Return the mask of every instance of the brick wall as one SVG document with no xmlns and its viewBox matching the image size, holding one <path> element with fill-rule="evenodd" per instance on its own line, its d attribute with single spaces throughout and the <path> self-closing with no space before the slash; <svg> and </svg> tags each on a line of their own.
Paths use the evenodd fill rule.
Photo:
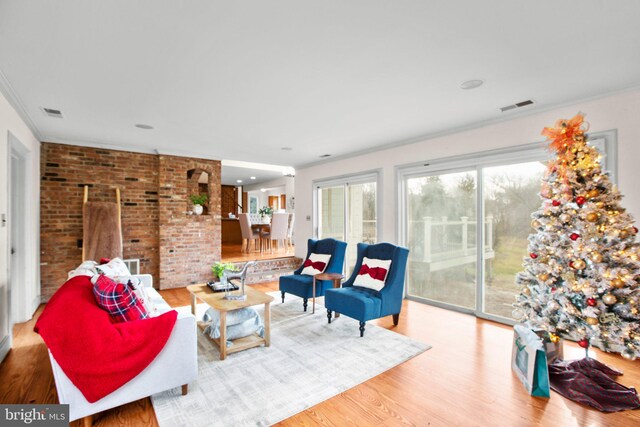
<svg viewBox="0 0 640 427">
<path fill-rule="evenodd" d="M 141 260 L 141 272 L 152 274 L 156 285 L 162 288 L 184 286 L 198 280 L 211 277 L 209 266 L 220 259 L 220 229 L 219 212 L 220 162 L 208 161 L 48 143 L 42 143 L 41 148 L 41 270 L 42 297 L 45 302 L 66 280 L 68 271 L 81 263 L 82 251 L 78 243 L 82 238 L 82 201 L 84 184 L 90 185 L 89 196 L 91 201 L 115 201 L 115 187 L 120 187 L 122 216 L 124 258 L 137 258 Z M 205 170 L 210 169 L 210 209 L 218 214 L 198 217 L 185 215 L 188 208 L 186 171 L 191 165 L 200 165 Z M 164 244 L 169 246 L 165 254 L 160 257 L 160 231 L 166 227 Z M 161 274 L 161 258 L 168 265 Z M 166 160 L 161 168 L 161 156 Z M 207 255 L 194 256 L 199 251 Z M 181 275 L 186 272 L 188 279 Z"/>
<path fill-rule="evenodd" d="M 160 260 L 160 289 L 180 287 L 195 283 L 200 283 L 212 279 L 211 265 L 221 259 L 221 218 L 220 214 L 221 186 L 221 163 L 216 161 L 161 155 L 159 159 L 159 198 L 160 244 L 159 248 Z M 197 216 L 188 214 L 188 207 L 185 203 L 191 193 L 199 191 L 188 178 L 190 171 L 205 171 L 208 175 L 208 214 Z"/>
</svg>

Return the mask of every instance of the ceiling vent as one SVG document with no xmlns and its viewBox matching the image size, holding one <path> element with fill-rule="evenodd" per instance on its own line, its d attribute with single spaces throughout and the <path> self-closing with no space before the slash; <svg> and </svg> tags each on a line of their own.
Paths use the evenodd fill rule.
<svg viewBox="0 0 640 427">
<path fill-rule="evenodd" d="M 501 112 L 504 112 L 523 107 L 530 105 L 531 105 L 535 102 L 532 100 L 528 100 L 520 102 L 511 105 L 505 106 L 500 108 Z"/>
<path fill-rule="evenodd" d="M 43 112 L 48 116 L 50 117 L 57 118 L 63 118 L 62 112 L 60 110 L 49 108 L 41 107 Z"/>
<path fill-rule="evenodd" d="M 321 158 L 326 158 L 331 156 L 331 154 L 324 154 L 319 156 Z"/>
</svg>

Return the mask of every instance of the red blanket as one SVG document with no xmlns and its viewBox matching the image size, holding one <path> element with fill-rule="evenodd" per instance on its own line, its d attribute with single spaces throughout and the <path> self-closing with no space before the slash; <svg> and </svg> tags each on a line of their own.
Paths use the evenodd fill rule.
<svg viewBox="0 0 640 427">
<path fill-rule="evenodd" d="M 92 285 L 88 276 L 77 276 L 66 282 L 54 295 L 47 304 L 36 324 L 34 330 L 40 334 L 55 359 L 70 380 L 82 393 L 89 403 L 93 403 L 114 391 L 135 377 L 151 363 L 164 347 L 171 333 L 177 318 L 177 311 L 170 311 L 158 317 L 122 323 L 113 323 L 109 314 L 97 305 L 92 290 Z"/>
</svg>

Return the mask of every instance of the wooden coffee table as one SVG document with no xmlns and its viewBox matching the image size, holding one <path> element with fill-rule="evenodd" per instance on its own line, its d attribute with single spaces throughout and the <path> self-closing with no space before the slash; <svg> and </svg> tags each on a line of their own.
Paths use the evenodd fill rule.
<svg viewBox="0 0 640 427">
<path fill-rule="evenodd" d="M 314 274 L 312 287 L 313 303 L 312 314 L 316 313 L 315 312 L 315 307 L 316 297 L 315 299 L 316 291 L 316 280 L 329 280 L 333 281 L 334 288 L 341 288 L 341 280 L 345 277 L 338 273 L 320 273 L 315 275 Z M 339 317 L 339 313 L 335 313 L 335 318 Z"/>
<path fill-rule="evenodd" d="M 211 307 L 220 312 L 220 338 L 217 339 L 209 338 L 220 347 L 220 359 L 224 360 L 228 354 L 237 352 L 262 345 L 270 346 L 270 304 L 274 299 L 274 297 L 245 286 L 246 300 L 227 300 L 223 298 L 225 294 L 224 292 L 215 293 L 204 284 L 191 285 L 186 288 L 191 294 L 191 310 L 194 315 L 196 314 L 196 300 L 199 299 Z M 264 315 L 264 337 L 260 337 L 257 333 L 233 341 L 233 347 L 227 348 L 226 342 L 226 318 L 227 312 L 238 309 L 252 306 L 265 304 Z M 202 330 L 206 329 L 207 323 L 199 321 L 197 326 Z M 233 294 L 239 293 L 237 290 L 231 293 Z"/>
</svg>

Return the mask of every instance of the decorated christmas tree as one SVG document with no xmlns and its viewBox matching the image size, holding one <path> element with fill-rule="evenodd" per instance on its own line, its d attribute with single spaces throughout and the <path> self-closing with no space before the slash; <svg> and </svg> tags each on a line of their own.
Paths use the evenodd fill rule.
<svg viewBox="0 0 640 427">
<path fill-rule="evenodd" d="M 640 247 L 635 241 L 638 230 L 633 224 L 633 220 L 621 205 L 621 195 L 601 168 L 599 151 L 587 143 L 586 128 L 583 115 L 579 114 L 569 120 L 559 120 L 553 128 L 545 128 L 542 134 L 550 140 L 549 146 L 558 156 L 550 161 L 541 188 L 542 205 L 532 216 L 532 228 L 536 231 L 529 236 L 529 257 L 524 258 L 524 271 L 517 274 L 516 282 L 520 289 L 513 315 L 533 327 L 544 329 L 555 343 L 562 337 L 572 339 L 587 350 L 590 344 L 611 352 L 620 352 L 623 357 L 633 360 L 640 355 Z"/>
</svg>

